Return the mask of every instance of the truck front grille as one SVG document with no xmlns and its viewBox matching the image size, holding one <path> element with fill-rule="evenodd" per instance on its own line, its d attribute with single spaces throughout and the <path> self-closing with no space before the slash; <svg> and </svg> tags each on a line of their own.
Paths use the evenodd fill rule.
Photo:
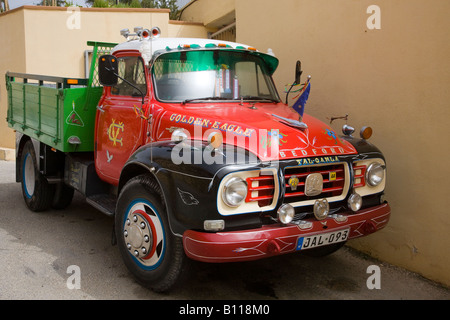
<svg viewBox="0 0 450 320">
<path fill-rule="evenodd" d="M 288 167 L 284 169 L 284 198 L 283 202 L 292 204 L 294 207 L 313 204 L 314 200 L 326 198 L 330 201 L 339 201 L 344 199 L 349 185 L 346 181 L 349 175 L 346 163 L 337 163 L 339 164 L 308 166 Z M 260 176 L 247 178 L 248 192 L 245 202 L 257 202 L 260 207 L 270 206 L 273 202 L 276 185 L 275 180 L 277 178 L 272 175 L 266 175 L 260 174 Z M 312 196 L 305 194 L 305 185 L 307 177 L 312 174 L 322 175 L 322 189 L 319 194 Z M 295 183 L 290 183 L 291 177 Z"/>
<path fill-rule="evenodd" d="M 301 167 L 290 167 L 285 169 L 285 203 L 293 203 L 310 200 L 335 197 L 339 197 L 343 194 L 345 185 L 345 168 L 344 164 L 333 164 L 333 165 Z M 312 174 L 320 174 L 323 179 L 322 191 L 318 195 L 312 196 L 305 195 L 305 186 L 306 178 Z M 290 180 L 296 182 L 290 184 Z"/>
</svg>

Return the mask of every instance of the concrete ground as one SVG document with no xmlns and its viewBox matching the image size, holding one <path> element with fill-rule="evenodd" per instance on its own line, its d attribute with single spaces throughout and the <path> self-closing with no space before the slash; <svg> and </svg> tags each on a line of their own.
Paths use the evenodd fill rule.
<svg viewBox="0 0 450 320">
<path fill-rule="evenodd" d="M 240 303 L 251 300 L 259 301 L 312 300 L 450 300 L 450 290 L 408 271 L 368 257 L 346 247 L 325 258 L 314 258 L 299 254 L 291 254 L 253 262 L 220 264 L 192 263 L 184 281 L 169 294 L 158 294 L 148 290 L 136 283 L 121 261 L 117 246 L 111 246 L 112 219 L 89 206 L 78 193 L 68 209 L 60 211 L 51 210 L 43 213 L 32 213 L 26 207 L 22 197 L 20 184 L 16 183 L 14 174 L 15 164 L 9 161 L 0 161 L 0 300 L 49 300 L 101 300 L 105 299 L 148 300 L 233 300 Z M 380 277 L 375 279 L 375 269 Z"/>
</svg>

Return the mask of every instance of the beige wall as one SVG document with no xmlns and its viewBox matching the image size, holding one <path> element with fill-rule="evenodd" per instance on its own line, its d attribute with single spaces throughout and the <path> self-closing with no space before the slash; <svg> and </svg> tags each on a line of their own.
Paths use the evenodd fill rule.
<svg viewBox="0 0 450 320">
<path fill-rule="evenodd" d="M 191 23 L 182 23 L 169 20 L 169 10 L 149 9 L 116 9 L 82 8 L 78 13 L 73 11 L 68 12 L 67 8 L 49 7 L 25 6 L 0 15 L 0 29 L 2 33 L 0 40 L 0 147 L 14 148 L 14 134 L 5 121 L 7 105 L 4 75 L 6 71 L 20 72 L 68 77 L 78 77 L 83 78 L 85 74 L 84 51 L 91 48 L 87 46 L 86 41 L 121 42 L 125 40 L 120 34 L 120 29 L 129 28 L 132 33 L 135 26 L 141 26 L 147 29 L 157 25 L 161 30 L 164 37 L 207 37 L 207 31 L 201 24 Z M 74 18 L 79 12 L 79 20 Z M 66 26 L 69 20 L 69 26 L 76 26 L 75 28 Z"/>
<path fill-rule="evenodd" d="M 425 4 L 421 0 L 342 0 L 338 1 L 320 0 L 236 0 L 237 41 L 250 44 L 264 52 L 270 47 L 281 61 L 274 78 L 281 90 L 284 84 L 293 82 L 295 60 L 301 59 L 304 71 L 303 80 L 308 73 L 312 76 L 311 91 L 306 111 L 324 121 L 333 116 L 349 115 L 349 124 L 359 129 L 364 125 L 371 125 L 375 131 L 371 141 L 384 152 L 388 164 L 387 196 L 392 208 L 391 222 L 383 231 L 360 240 L 352 241 L 351 245 L 380 259 L 419 273 L 433 280 L 450 285 L 450 216 L 448 212 L 450 205 L 448 179 L 450 153 L 450 105 L 450 40 L 450 1 L 436 0 Z M 372 3 L 381 8 L 381 30 L 369 30 L 365 23 L 371 15 L 365 12 Z M 336 121 L 332 126 L 339 131 L 343 122 Z"/>
</svg>

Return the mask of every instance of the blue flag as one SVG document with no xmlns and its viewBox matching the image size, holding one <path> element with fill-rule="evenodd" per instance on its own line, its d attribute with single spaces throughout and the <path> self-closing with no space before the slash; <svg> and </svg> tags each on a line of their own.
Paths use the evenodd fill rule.
<svg viewBox="0 0 450 320">
<path fill-rule="evenodd" d="M 305 89 L 304 90 L 301 94 L 297 101 L 296 101 L 292 107 L 302 118 L 303 116 L 306 102 L 308 99 L 310 91 L 310 83 L 308 82 Z"/>
</svg>

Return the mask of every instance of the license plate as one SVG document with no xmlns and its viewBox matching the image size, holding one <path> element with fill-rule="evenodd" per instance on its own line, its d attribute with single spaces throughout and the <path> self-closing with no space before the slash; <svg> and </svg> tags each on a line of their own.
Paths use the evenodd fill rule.
<svg viewBox="0 0 450 320">
<path fill-rule="evenodd" d="M 314 235 L 305 237 L 299 238 L 297 244 L 297 250 L 303 250 L 317 247 L 337 243 L 342 242 L 347 240 L 349 232 L 349 229 L 342 230 L 321 234 Z"/>
</svg>

